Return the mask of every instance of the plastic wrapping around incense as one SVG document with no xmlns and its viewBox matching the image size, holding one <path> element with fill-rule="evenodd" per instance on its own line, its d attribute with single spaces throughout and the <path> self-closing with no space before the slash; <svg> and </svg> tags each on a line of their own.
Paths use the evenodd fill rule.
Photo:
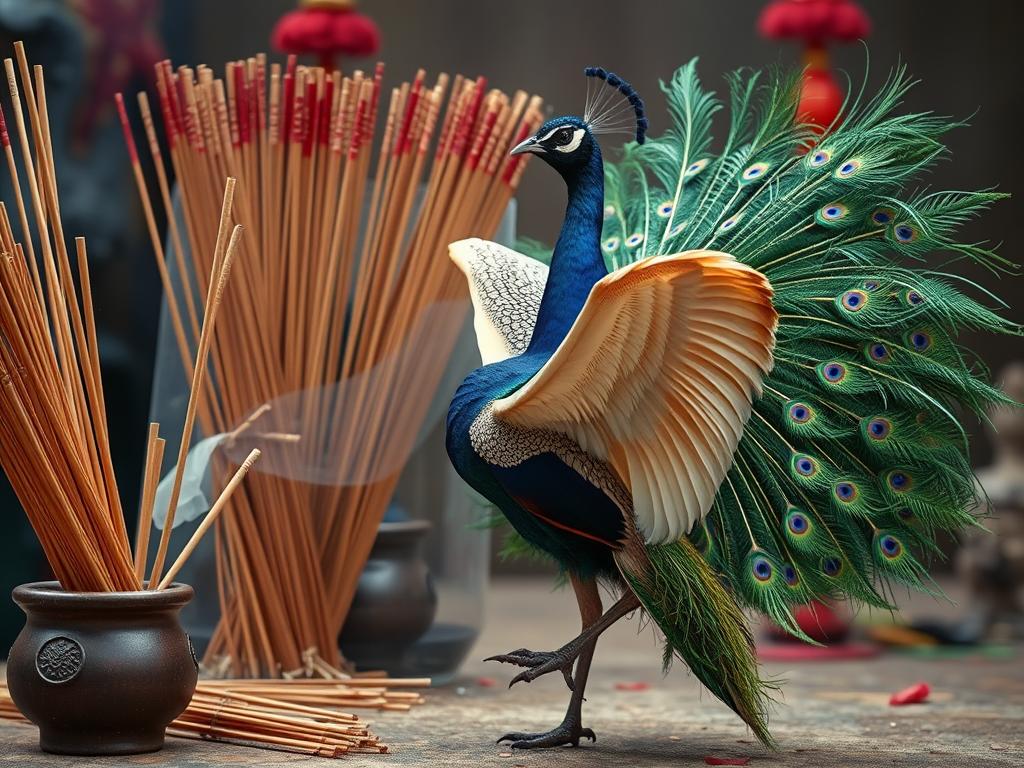
<svg viewBox="0 0 1024 768">
<path fill-rule="evenodd" d="M 339 663 L 336 639 L 398 476 L 417 439 L 465 319 L 464 285 L 446 253 L 448 243 L 470 235 L 492 236 L 518 183 L 525 158 L 507 156 L 516 137 L 541 123 L 540 99 L 488 89 L 485 80 L 424 73 L 393 88 L 385 87 L 383 67 L 343 74 L 313 67 L 269 64 L 262 55 L 228 64 L 220 77 L 208 68 L 157 66 L 156 98 L 138 95 L 139 114 L 156 171 L 148 186 L 138 178 L 144 211 L 162 204 L 171 224 L 166 247 L 154 231 L 152 237 L 181 368 L 188 377 L 199 333 L 194 316 L 208 290 L 217 230 L 203 214 L 228 175 L 237 178 L 232 219 L 247 231 L 239 256 L 248 269 L 228 290 L 196 419 L 201 458 L 183 469 L 182 513 L 189 517 L 204 507 L 203 464 L 207 459 L 216 487 L 251 448 L 264 455 L 215 527 L 221 617 L 205 661 L 226 660 L 233 675 L 279 675 L 303 669 L 310 652 L 334 667 Z M 173 490 L 166 477 L 156 497 Z"/>
</svg>

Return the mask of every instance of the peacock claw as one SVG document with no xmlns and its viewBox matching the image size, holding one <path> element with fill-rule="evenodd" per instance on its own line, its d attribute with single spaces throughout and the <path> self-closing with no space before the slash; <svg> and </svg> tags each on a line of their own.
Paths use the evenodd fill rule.
<svg viewBox="0 0 1024 768">
<path fill-rule="evenodd" d="M 545 652 L 536 652 L 523 648 L 487 658 L 483 661 L 496 661 L 528 668 L 523 672 L 519 674 L 509 683 L 509 687 L 519 682 L 531 682 L 541 676 L 556 671 L 561 671 L 565 681 L 571 692 L 575 690 L 572 674 L 572 670 L 575 657 L 571 657 L 563 651 Z"/>
<path fill-rule="evenodd" d="M 499 739 L 496 743 L 509 742 L 512 749 L 524 749 L 543 748 L 570 745 L 577 748 L 581 738 L 589 738 L 592 742 L 596 742 L 596 736 L 590 728 L 581 727 L 578 723 L 564 722 L 554 729 L 545 733 L 536 734 L 515 732 L 507 734 Z"/>
</svg>

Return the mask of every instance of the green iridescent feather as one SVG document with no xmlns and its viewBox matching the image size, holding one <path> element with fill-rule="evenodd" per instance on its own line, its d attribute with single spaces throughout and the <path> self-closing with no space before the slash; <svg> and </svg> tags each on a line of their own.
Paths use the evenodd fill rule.
<svg viewBox="0 0 1024 768">
<path fill-rule="evenodd" d="M 874 97 L 854 96 L 844 105 L 842 122 L 819 135 L 795 121 L 799 74 L 740 72 L 729 75 L 727 132 L 718 152 L 712 151 L 714 117 L 725 105 L 700 85 L 693 60 L 662 85 L 672 121 L 662 135 L 624 146 L 619 162 L 605 162 L 605 217 L 601 247 L 610 270 L 649 256 L 699 249 L 723 250 L 768 276 L 779 315 L 774 363 L 709 515 L 691 532 L 690 540 L 742 605 L 762 611 L 791 633 L 802 636 L 789 607 L 814 599 L 843 597 L 888 610 L 892 582 L 932 591 L 925 564 L 937 551 L 934 534 L 975 525 L 979 503 L 959 414 L 966 411 L 982 418 L 991 405 L 1009 401 L 989 383 L 987 371 L 957 340 L 963 330 L 1021 335 L 1021 328 L 1000 316 L 1001 301 L 949 269 L 958 259 L 971 259 L 1000 274 L 1016 268 L 983 244 L 960 242 L 956 230 L 1005 195 L 992 190 L 920 192 L 911 185 L 946 154 L 942 136 L 963 123 L 928 113 L 897 113 L 911 82 L 901 66 Z M 661 587 L 675 578 L 683 586 L 650 594 L 626 576 L 667 637 L 666 652 L 703 665 L 706 655 L 671 603 L 698 574 L 682 552 L 688 543 L 647 548 Z M 759 680 L 739 632 L 705 608 L 690 607 L 742 656 L 729 673 L 745 680 L 736 693 L 722 696 L 720 677 L 697 675 L 765 737 L 763 714 L 767 685 Z M 543 249 L 531 242 L 528 253 L 543 257 Z"/>
<path fill-rule="evenodd" d="M 729 76 L 729 127 L 720 152 L 711 151 L 713 115 L 724 106 L 699 84 L 694 60 L 663 85 L 673 123 L 661 136 L 625 146 L 620 162 L 606 164 L 606 215 L 603 237 L 610 269 L 652 255 L 707 248 L 722 250 L 763 272 L 771 281 L 780 318 L 774 364 L 709 517 L 690 536 L 745 604 L 763 611 L 788 630 L 799 635 L 789 605 L 827 596 L 847 597 L 885 608 L 889 580 L 927 589 L 925 562 L 935 532 L 975 525 L 976 497 L 964 432 L 957 415 L 966 409 L 978 415 L 1005 398 L 987 382 L 987 372 L 956 340 L 965 329 L 1020 335 L 1022 329 L 1000 316 L 1001 302 L 949 269 L 950 262 L 967 257 L 999 273 L 1013 267 L 983 244 L 959 242 L 956 229 L 1005 195 L 992 191 L 918 192 L 909 187 L 946 153 L 941 137 L 962 123 L 927 113 L 897 114 L 900 102 L 912 83 L 900 67 L 873 98 L 854 97 L 844 106 L 842 122 L 819 136 L 795 122 L 797 76 L 741 72 Z M 634 249 L 622 245 L 636 231 L 645 237 Z"/>
</svg>

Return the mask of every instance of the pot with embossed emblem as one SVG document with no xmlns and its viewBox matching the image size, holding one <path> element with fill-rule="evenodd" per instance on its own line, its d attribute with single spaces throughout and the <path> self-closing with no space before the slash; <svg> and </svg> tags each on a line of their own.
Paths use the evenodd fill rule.
<svg viewBox="0 0 1024 768">
<path fill-rule="evenodd" d="M 119 755 L 157 751 L 163 746 L 165 729 L 188 706 L 197 684 L 198 665 L 189 639 L 179 622 L 178 611 L 192 599 L 193 591 L 189 585 L 175 584 L 164 590 L 130 592 L 86 593 L 65 592 L 57 582 L 39 582 L 15 587 L 12 598 L 26 614 L 26 624 L 10 650 L 7 668 L 8 689 L 18 709 L 39 728 L 40 746 L 45 752 L 79 755 Z"/>
</svg>

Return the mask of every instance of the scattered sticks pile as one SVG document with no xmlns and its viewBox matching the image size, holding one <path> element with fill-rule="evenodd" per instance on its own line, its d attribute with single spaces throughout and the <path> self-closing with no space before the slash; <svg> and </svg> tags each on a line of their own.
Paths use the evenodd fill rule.
<svg viewBox="0 0 1024 768">
<path fill-rule="evenodd" d="M 389 748 L 369 731 L 368 724 L 357 715 L 339 709 L 407 709 L 423 701 L 417 692 L 388 690 L 393 687 L 418 688 L 430 684 L 426 679 L 388 679 L 388 688 L 381 687 L 381 680 L 370 678 L 354 678 L 346 681 L 306 680 L 201 681 L 189 706 L 167 729 L 168 736 L 219 741 L 326 757 L 338 757 L 352 752 L 385 753 Z M 0 683 L 0 719 L 27 722 L 11 700 L 5 683 Z"/>
<path fill-rule="evenodd" d="M 523 172 L 525 156 L 508 157 L 508 149 L 537 129 L 541 121 L 540 98 L 487 89 L 485 80 L 441 75 L 430 85 L 424 72 L 387 92 L 382 69 L 345 75 L 315 67 L 271 64 L 261 55 L 228 64 L 221 79 L 210 69 L 157 65 L 157 110 L 141 92 L 137 104 L 154 169 L 155 194 L 151 197 L 123 101 L 118 97 L 128 145 L 184 371 L 191 377 L 193 352 L 200 345 L 198 298 L 208 293 L 217 230 L 207 215 L 227 175 L 238 179 L 231 219 L 247 229 L 238 255 L 245 268 L 229 289 L 196 416 L 202 434 L 237 433 L 240 425 L 260 421 L 260 434 L 300 434 L 298 442 L 262 440 L 263 460 L 215 526 L 222 616 L 204 661 L 212 667 L 224 658 L 232 676 L 275 677 L 306 669 L 311 652 L 331 668 L 340 666 L 336 641 L 402 465 L 411 450 L 465 316 L 464 285 L 446 255 L 448 243 L 467 236 L 492 236 Z M 166 253 L 155 223 L 154 197 L 168 217 L 170 254 Z M 224 476 L 240 455 L 229 447 L 215 454 L 214 471 Z M 182 212 L 180 225 L 174 214 L 167 162 L 177 182 Z M 162 125 L 169 157 L 163 156 L 156 124 Z M 251 429 L 239 445 L 262 439 Z"/>
<path fill-rule="evenodd" d="M 21 168 L 20 172 L 4 114 L 0 109 L 0 136 L 15 197 L 20 238 L 16 236 L 6 207 L 0 202 L 0 461 L 63 589 L 70 591 L 129 591 L 141 589 L 144 582 L 145 538 L 132 555 L 110 453 L 85 239 L 75 238 L 78 291 L 61 220 L 42 67 L 30 69 L 22 43 L 15 43 L 16 60 L 4 59 Z M 200 337 L 211 339 L 217 310 L 240 233 L 237 228 L 229 238 L 219 236 L 211 247 L 214 291 L 208 293 Z M 149 474 L 159 475 L 158 425 L 151 425 Z M 228 487 L 219 503 L 222 508 L 244 475 L 261 454 L 256 450 L 241 463 L 239 480 Z M 26 177 L 30 193 L 26 204 L 18 180 Z M 204 367 L 202 356 L 195 366 L 199 381 Z M 202 387 L 193 386 L 193 400 Z M 151 514 L 143 503 L 141 515 Z M 192 541 L 183 556 L 195 549 Z M 35 254 L 34 238 L 41 248 Z"/>
</svg>

